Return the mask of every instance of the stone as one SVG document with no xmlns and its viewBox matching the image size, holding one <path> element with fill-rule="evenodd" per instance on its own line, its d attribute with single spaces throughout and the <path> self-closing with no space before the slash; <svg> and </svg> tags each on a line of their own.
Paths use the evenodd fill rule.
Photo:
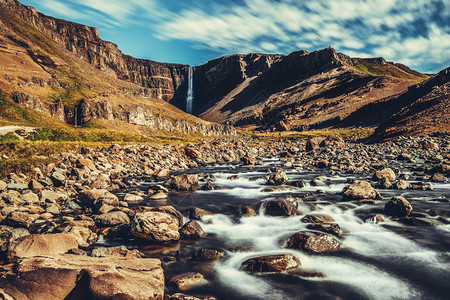
<svg viewBox="0 0 450 300">
<path fill-rule="evenodd" d="M 150 197 L 151 200 L 161 200 L 166 199 L 169 197 L 161 190 L 159 191 Z"/>
<path fill-rule="evenodd" d="M 306 228 L 312 230 L 320 231 L 326 233 L 334 235 L 338 237 L 339 237 L 343 236 L 343 232 L 338 224 L 334 223 L 311 223 L 313 224 L 308 224 Z"/>
<path fill-rule="evenodd" d="M 8 184 L 4 181 L 0 180 L 0 191 L 4 191 L 8 189 L 7 188 Z"/>
<path fill-rule="evenodd" d="M 39 203 L 39 197 L 34 193 L 30 191 L 30 192 L 20 195 L 20 198 L 24 200 L 27 204 L 35 204 Z"/>
<path fill-rule="evenodd" d="M 264 208 L 264 214 L 270 216 L 281 216 L 286 217 L 300 214 L 298 210 L 296 205 L 292 202 L 285 199 L 277 199 L 275 200 L 270 200 L 262 204 Z"/>
<path fill-rule="evenodd" d="M 163 300 L 164 292 L 164 276 L 160 260 L 149 258 L 103 257 L 93 257 L 67 254 L 48 257 L 36 257 L 24 258 L 19 262 L 15 272 L 0 280 L 0 286 L 8 296 L 18 299 L 133 299 L 140 300 L 155 299 Z"/>
<path fill-rule="evenodd" d="M 68 199 L 68 196 L 65 194 L 57 192 L 55 192 L 51 190 L 44 189 L 41 193 L 41 201 L 46 202 L 56 202 L 60 200 L 67 199 Z"/>
<path fill-rule="evenodd" d="M 98 238 L 97 234 L 93 232 L 90 228 L 86 227 L 78 226 L 68 226 L 63 232 L 74 236 L 76 239 L 79 246 L 80 247 L 86 248 L 90 246 L 95 243 L 98 239 Z"/>
<path fill-rule="evenodd" d="M 18 239 L 22 237 L 30 234 L 28 230 L 24 228 L 16 228 L 4 225 L 0 225 L 0 252 L 6 252 L 8 249 L 11 243 Z"/>
<path fill-rule="evenodd" d="M 162 243 L 174 241 L 179 240 L 180 236 L 179 230 L 179 223 L 178 218 L 170 214 L 162 212 L 150 211 L 145 212 L 136 214 L 131 224 L 131 231 L 132 235 L 138 238 L 146 240 L 157 243 Z"/>
<path fill-rule="evenodd" d="M 144 201 L 144 198 L 141 196 L 134 194 L 127 193 L 127 195 L 126 193 L 123 199 L 123 201 L 128 202 L 140 202 Z"/>
<path fill-rule="evenodd" d="M 312 253 L 334 252 L 340 249 L 340 243 L 336 239 L 329 235 L 321 233 L 317 234 L 309 232 L 298 232 L 289 238 L 286 243 L 286 247 Z"/>
<path fill-rule="evenodd" d="M 444 182 L 442 183 L 448 182 L 448 180 L 443 174 L 439 173 L 434 173 L 431 179 L 434 182 Z"/>
<path fill-rule="evenodd" d="M 182 174 L 174 177 L 170 179 L 167 183 L 169 187 L 174 189 L 178 191 L 193 191 L 198 190 L 199 186 L 198 181 L 198 175 L 194 174 Z"/>
<path fill-rule="evenodd" d="M 331 223 L 336 221 L 330 216 L 325 214 L 309 214 L 307 215 L 301 219 L 302 222 L 307 223 Z"/>
<path fill-rule="evenodd" d="M 32 191 L 36 193 L 40 192 L 45 189 L 44 185 L 41 184 L 41 183 L 34 179 L 32 179 L 29 183 L 29 187 Z"/>
<path fill-rule="evenodd" d="M 89 159 L 81 158 L 83 159 L 78 159 L 76 163 L 77 168 L 81 168 L 86 167 L 93 171 L 96 170 L 95 164 Z"/>
<path fill-rule="evenodd" d="M 17 211 L 13 211 L 8 214 L 3 222 L 4 223 L 11 226 L 16 227 L 20 227 L 29 228 L 31 224 L 33 224 L 37 217 L 26 212 Z"/>
<path fill-rule="evenodd" d="M 107 205 L 114 207 L 118 207 L 119 205 L 119 200 L 117 196 L 113 194 L 108 192 L 96 199 L 93 204 L 96 208 L 100 209 L 102 206 Z"/>
<path fill-rule="evenodd" d="M 95 216 L 95 222 L 98 223 L 103 226 L 113 226 L 129 224 L 130 220 L 127 214 L 121 211 L 112 211 L 114 212 L 110 212 L 103 214 Z"/>
<path fill-rule="evenodd" d="M 307 141 L 306 146 L 306 151 L 313 151 L 318 150 L 320 149 L 320 145 L 324 138 L 320 137 L 314 137 Z"/>
<path fill-rule="evenodd" d="M 392 187 L 392 183 L 386 178 L 382 178 L 376 185 L 375 187 L 377 188 L 386 189 L 390 189 Z"/>
<path fill-rule="evenodd" d="M 186 239 L 191 239 L 200 238 L 206 236 L 207 234 L 198 222 L 194 220 L 192 220 L 188 222 L 180 229 L 180 232 L 181 238 Z"/>
<path fill-rule="evenodd" d="M 384 178 L 392 182 L 396 180 L 397 178 L 395 172 L 390 168 L 386 168 L 375 172 L 373 176 L 374 180 L 380 180 Z"/>
<path fill-rule="evenodd" d="M 105 195 L 109 194 L 109 192 L 105 189 L 92 189 L 88 190 L 85 190 L 79 193 L 78 197 L 79 201 L 90 206 L 93 206 L 96 200 Z"/>
<path fill-rule="evenodd" d="M 190 219 L 197 220 L 201 220 L 203 217 L 208 216 L 214 215 L 215 214 L 211 212 L 200 208 L 194 207 L 189 210 L 188 211 L 188 216 Z"/>
<path fill-rule="evenodd" d="M 66 176 L 59 172 L 56 172 L 56 171 L 51 174 L 50 178 L 52 181 L 55 187 L 57 187 L 64 186 L 66 181 Z"/>
<path fill-rule="evenodd" d="M 369 182 L 365 181 L 356 181 L 356 182 L 344 188 L 342 192 L 344 199 L 349 200 L 372 199 L 381 199 L 381 196 L 377 190 L 376 190 L 371 186 Z"/>
<path fill-rule="evenodd" d="M 328 167 L 329 163 L 329 161 L 324 159 L 322 160 L 320 160 L 316 162 L 316 166 L 319 168 L 324 168 Z"/>
<path fill-rule="evenodd" d="M 230 180 L 236 180 L 240 178 L 239 175 L 235 174 L 235 175 L 228 176 L 227 179 Z"/>
<path fill-rule="evenodd" d="M 291 254 L 280 254 L 278 255 L 270 255 L 252 258 L 248 259 L 241 264 L 241 270 L 249 272 L 281 272 L 290 270 L 298 268 L 301 264 L 297 257 Z"/>
<path fill-rule="evenodd" d="M 99 257 L 112 255 L 114 251 L 128 251 L 128 248 L 125 246 L 118 246 L 114 247 L 97 247 L 93 249 L 92 248 L 91 255 L 93 257 Z"/>
<path fill-rule="evenodd" d="M 184 222 L 183 215 L 177 210 L 172 206 L 168 205 L 165 206 L 153 207 L 149 210 L 154 211 L 163 212 L 171 215 L 177 218 L 179 222 L 179 227 L 183 226 Z"/>
<path fill-rule="evenodd" d="M 345 143 L 343 139 L 339 136 L 335 135 L 330 135 L 325 138 L 325 139 L 321 141 L 320 146 L 323 147 L 328 147 L 334 149 L 341 149 L 345 148 Z"/>
<path fill-rule="evenodd" d="M 217 260 L 222 258 L 225 256 L 225 252 L 223 251 L 218 250 L 214 249 L 208 249 L 205 248 L 198 250 L 195 255 L 195 257 L 199 260 L 206 260 L 208 261 L 213 260 Z"/>
<path fill-rule="evenodd" d="M 27 235 L 17 239 L 11 243 L 7 253 L 8 261 L 16 261 L 17 259 L 36 256 L 46 256 L 67 253 L 71 249 L 78 248 L 78 244 L 76 238 L 72 235 L 61 233 L 54 234 L 35 234 Z"/>
<path fill-rule="evenodd" d="M 173 277 L 170 279 L 170 283 L 176 286 L 179 290 L 184 291 L 188 291 L 194 288 L 205 285 L 208 283 L 207 281 L 201 273 L 195 272 L 187 272 L 189 273 L 184 273 Z"/>
<path fill-rule="evenodd" d="M 413 209 L 411 205 L 404 197 L 399 196 L 395 197 L 394 197 L 385 204 L 384 210 L 385 214 L 395 217 L 406 217 L 410 215 Z"/>
<path fill-rule="evenodd" d="M 186 147 L 185 150 L 185 154 L 190 158 L 194 159 L 198 159 L 202 157 L 201 153 L 193 148 L 191 147 Z"/>
<path fill-rule="evenodd" d="M 251 166 L 255 165 L 256 162 L 254 158 L 249 156 L 245 156 L 241 158 L 241 160 L 243 164 L 243 165 L 247 166 Z"/>
<path fill-rule="evenodd" d="M 403 180 L 399 180 L 395 182 L 393 186 L 395 189 L 402 190 L 408 189 L 410 185 L 407 181 Z"/>
<path fill-rule="evenodd" d="M 212 297 L 208 296 L 199 298 L 197 297 L 181 293 L 176 293 L 172 295 L 165 295 L 165 300 L 217 300 L 217 298 Z"/>
<path fill-rule="evenodd" d="M 286 174 L 283 171 L 279 170 L 274 173 L 272 173 L 267 181 L 267 184 L 274 185 L 280 185 L 287 184 L 288 182 L 288 178 Z"/>
</svg>

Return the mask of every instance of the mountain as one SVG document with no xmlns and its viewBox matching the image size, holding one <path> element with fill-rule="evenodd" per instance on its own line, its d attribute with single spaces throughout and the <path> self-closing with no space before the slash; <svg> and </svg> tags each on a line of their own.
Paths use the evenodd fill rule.
<svg viewBox="0 0 450 300">
<path fill-rule="evenodd" d="M 151 131 L 198 133 L 207 134 L 228 134 L 234 132 L 234 128 L 201 120 L 178 109 L 167 102 L 178 97 L 184 98 L 187 90 L 187 74 L 189 66 L 183 65 L 160 63 L 148 60 L 138 59 L 122 54 L 115 44 L 101 40 L 95 28 L 46 16 L 37 12 L 34 8 L 25 6 L 14 0 L 0 0 L 0 122 L 4 124 L 25 124 L 35 126 L 52 126 L 68 124 L 79 126 L 98 127 L 146 132 Z"/>
<path fill-rule="evenodd" d="M 387 62 L 382 58 L 365 59 L 353 58 L 340 53 L 331 48 L 327 48 L 314 52 L 298 51 L 286 56 L 261 54 L 233 55 L 220 58 L 194 68 L 194 113 L 204 119 L 241 126 L 260 129 L 289 130 L 300 130 L 338 125 L 344 119 L 353 112 L 367 104 L 387 96 L 395 95 L 407 90 L 409 86 L 428 78 L 428 76 L 414 71 L 403 65 Z"/>
</svg>

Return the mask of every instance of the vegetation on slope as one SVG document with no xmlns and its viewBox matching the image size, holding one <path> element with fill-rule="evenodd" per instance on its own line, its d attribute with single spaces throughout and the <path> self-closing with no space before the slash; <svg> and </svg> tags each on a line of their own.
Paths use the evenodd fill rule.
<svg viewBox="0 0 450 300">
<path fill-rule="evenodd" d="M 400 64 L 390 64 L 392 63 L 383 64 L 367 62 L 362 62 L 362 63 L 352 66 L 356 69 L 364 73 L 376 76 L 390 76 L 404 79 L 409 80 L 415 82 L 420 82 L 430 77 L 429 76 L 412 70 L 405 66 Z"/>
</svg>

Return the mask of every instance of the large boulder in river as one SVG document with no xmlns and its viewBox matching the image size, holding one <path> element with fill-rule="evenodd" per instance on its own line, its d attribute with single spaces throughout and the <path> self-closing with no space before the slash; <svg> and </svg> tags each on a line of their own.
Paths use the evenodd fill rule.
<svg viewBox="0 0 450 300">
<path fill-rule="evenodd" d="M 287 184 L 288 182 L 288 178 L 284 171 L 279 170 L 274 173 L 272 173 L 267 181 L 267 184 L 274 185 L 280 185 Z"/>
<path fill-rule="evenodd" d="M 7 295 L 15 299 L 150 299 L 163 299 L 164 293 L 164 276 L 160 260 L 148 258 L 93 257 L 74 255 L 59 255 L 50 257 L 38 257 L 26 258 L 19 261 L 14 271 L 0 279 L 0 290 Z"/>
<path fill-rule="evenodd" d="M 399 196 L 395 197 L 394 197 L 385 204 L 384 211 L 386 214 L 395 217 L 406 217 L 410 215 L 413 209 L 411 205 L 404 197 Z"/>
<path fill-rule="evenodd" d="M 193 191 L 198 190 L 199 186 L 198 181 L 198 175 L 194 174 L 182 174 L 171 178 L 167 183 L 169 187 L 174 189 L 178 191 Z"/>
<path fill-rule="evenodd" d="M 373 188 L 368 181 L 356 181 L 356 182 L 344 188 L 342 192 L 344 199 L 349 200 L 372 199 L 381 199 L 381 196 L 378 191 Z"/>
<path fill-rule="evenodd" d="M 265 215 L 272 216 L 282 216 L 286 217 L 300 214 L 297 208 L 297 205 L 290 201 L 286 199 L 277 199 L 275 200 L 270 200 L 266 202 L 263 202 L 262 205 L 264 207 L 264 211 Z"/>
<path fill-rule="evenodd" d="M 61 233 L 55 234 L 33 234 L 24 236 L 12 242 L 8 250 L 7 256 L 9 261 L 13 261 L 19 258 L 48 255 L 63 254 L 74 248 L 78 248 L 78 244 L 77 240 L 73 235 Z"/>
<path fill-rule="evenodd" d="M 291 254 L 281 254 L 277 255 L 270 255 L 252 258 L 245 261 L 241 264 L 241 270 L 252 272 L 281 272 L 297 268 L 301 264 L 297 257 Z"/>
<path fill-rule="evenodd" d="M 336 239 L 329 235 L 321 233 L 317 234 L 310 232 L 298 232 L 292 236 L 287 240 L 286 245 L 288 248 L 297 249 L 302 251 L 315 253 L 332 252 L 336 251 L 340 249 L 340 243 Z"/>
<path fill-rule="evenodd" d="M 373 178 L 376 180 L 386 179 L 392 182 L 396 180 L 396 175 L 394 171 L 390 168 L 384 168 L 384 169 L 377 171 L 374 173 Z"/>
<path fill-rule="evenodd" d="M 131 232 L 135 237 L 157 243 L 163 243 L 178 240 L 180 239 L 179 227 L 179 223 L 178 218 L 170 214 L 162 212 L 152 211 L 147 211 L 145 212 L 136 214 L 131 224 Z"/>
</svg>

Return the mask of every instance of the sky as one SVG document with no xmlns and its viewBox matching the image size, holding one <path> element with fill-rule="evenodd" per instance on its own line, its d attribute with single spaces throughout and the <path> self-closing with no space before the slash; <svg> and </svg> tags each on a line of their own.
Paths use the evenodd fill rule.
<svg viewBox="0 0 450 300">
<path fill-rule="evenodd" d="M 102 39 L 116 43 L 123 53 L 136 57 L 165 62 L 199 65 L 224 55 L 255 52 L 288 54 L 298 50 L 314 51 L 330 46 L 343 53 L 355 57 L 383 57 L 389 61 L 399 62 L 423 73 L 435 73 L 450 66 L 450 0 L 248 0 L 66 0 L 18 0 L 23 4 L 33 6 L 39 11 L 48 15 L 96 27 Z"/>
</svg>

